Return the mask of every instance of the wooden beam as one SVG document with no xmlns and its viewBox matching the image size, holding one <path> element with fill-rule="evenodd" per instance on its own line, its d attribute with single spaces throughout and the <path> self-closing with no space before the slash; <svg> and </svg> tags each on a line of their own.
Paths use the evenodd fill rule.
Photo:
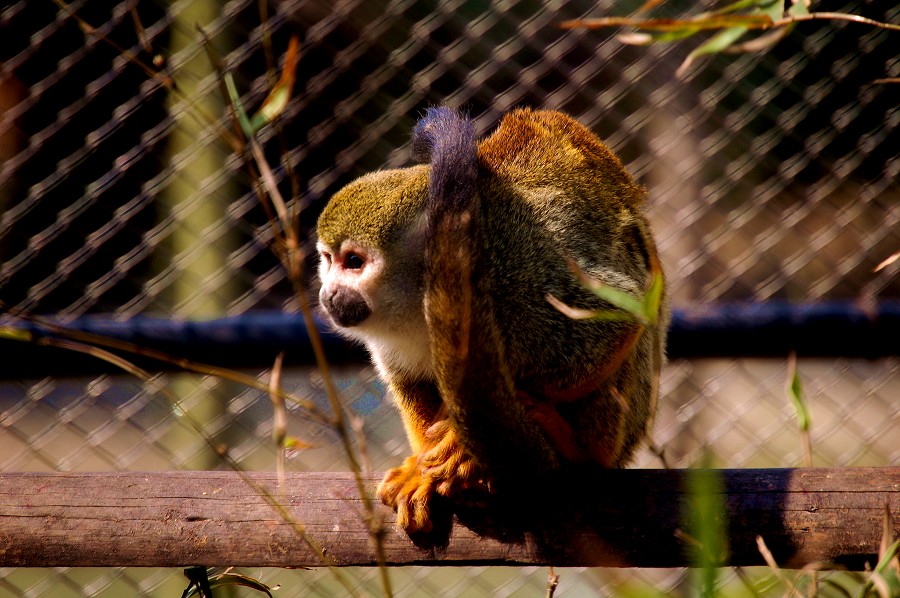
<svg viewBox="0 0 900 598">
<path fill-rule="evenodd" d="M 755 537 L 762 536 L 782 567 L 799 567 L 812 562 L 829 562 L 857 568 L 876 559 L 886 504 L 900 505 L 900 467 L 840 469 L 704 470 L 699 474 L 683 470 L 628 470 L 592 472 L 534 484 L 533 488 L 507 500 L 494 499 L 488 507 L 457 510 L 453 515 L 438 508 L 438 525 L 433 535 L 412 540 L 393 526 L 393 513 L 379 504 L 376 512 L 384 518 L 383 542 L 389 565 L 520 565 L 677 567 L 692 564 L 689 519 L 697 514 L 691 502 L 691 481 L 698 475 L 711 475 L 724 511 L 728 551 L 721 554 L 722 565 L 761 565 Z M 145 566 L 182 567 L 194 565 L 277 566 L 321 566 L 321 560 L 259 490 L 283 498 L 280 502 L 337 566 L 375 565 L 374 554 L 362 517 L 363 509 L 349 473 L 289 473 L 281 495 L 274 474 L 222 472 L 0 473 L 0 566 Z M 380 474 L 366 475 L 369 488 L 374 488 Z"/>
</svg>

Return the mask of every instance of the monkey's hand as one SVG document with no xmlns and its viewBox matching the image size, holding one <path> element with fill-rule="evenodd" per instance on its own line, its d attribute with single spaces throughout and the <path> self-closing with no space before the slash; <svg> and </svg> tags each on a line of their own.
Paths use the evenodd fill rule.
<svg viewBox="0 0 900 598">
<path fill-rule="evenodd" d="M 482 501 L 490 490 L 490 484 L 480 468 L 462 447 L 455 430 L 448 420 L 443 420 L 430 427 L 425 437 L 434 442 L 417 456 L 408 457 L 400 467 L 390 470 L 377 489 L 377 495 L 383 503 L 397 510 L 397 525 L 411 534 L 418 532 L 428 533 L 432 528 L 430 504 L 436 494 L 446 497 L 456 502 L 476 503 Z"/>
</svg>

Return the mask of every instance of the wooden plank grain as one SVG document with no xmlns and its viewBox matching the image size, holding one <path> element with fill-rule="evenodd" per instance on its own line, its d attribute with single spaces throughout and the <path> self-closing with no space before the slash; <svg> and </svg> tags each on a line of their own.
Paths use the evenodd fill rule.
<svg viewBox="0 0 900 598">
<path fill-rule="evenodd" d="M 551 564 L 562 566 L 617 566 L 672 567 L 692 564 L 689 528 L 692 480 L 698 475 L 714 475 L 723 506 L 722 518 L 729 548 L 722 556 L 722 565 L 763 565 L 755 539 L 761 535 L 781 565 L 796 568 L 812 562 L 832 562 L 858 569 L 874 559 L 881 537 L 885 505 L 900 505 L 900 467 L 842 469 L 706 470 L 700 473 L 682 470 L 628 470 L 583 472 L 540 481 L 505 497 L 493 497 L 486 507 L 464 508 L 438 505 L 435 512 L 436 529 L 431 535 L 411 538 L 393 526 L 393 512 L 377 504 L 376 513 L 383 523 L 381 536 L 388 565 Z M 338 566 L 371 566 L 376 564 L 371 539 L 363 519 L 363 510 L 351 473 L 288 473 L 280 490 L 274 473 L 198 472 L 119 472 L 111 473 L 0 473 L 0 566 L 321 566 L 322 559 L 284 515 L 301 524 L 305 534 Z M 366 475 L 367 488 L 373 491 L 380 474 Z"/>
</svg>

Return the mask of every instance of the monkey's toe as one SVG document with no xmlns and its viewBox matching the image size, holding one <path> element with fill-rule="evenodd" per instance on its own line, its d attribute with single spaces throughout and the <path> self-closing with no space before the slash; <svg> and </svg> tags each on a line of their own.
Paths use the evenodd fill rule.
<svg viewBox="0 0 900 598">
<path fill-rule="evenodd" d="M 434 477 L 423 474 L 418 457 L 414 456 L 406 459 L 401 467 L 395 468 L 389 471 L 378 487 L 376 493 L 379 499 L 386 505 L 396 510 L 397 514 L 396 524 L 410 534 L 425 533 L 429 532 L 433 527 L 430 517 L 430 503 L 436 492 L 436 486 L 438 482 Z"/>
<path fill-rule="evenodd" d="M 401 466 L 388 471 L 376 490 L 376 495 L 386 506 L 396 509 L 398 502 L 398 498 L 406 485 L 413 479 L 417 477 L 418 459 L 415 455 L 407 458 Z"/>
</svg>

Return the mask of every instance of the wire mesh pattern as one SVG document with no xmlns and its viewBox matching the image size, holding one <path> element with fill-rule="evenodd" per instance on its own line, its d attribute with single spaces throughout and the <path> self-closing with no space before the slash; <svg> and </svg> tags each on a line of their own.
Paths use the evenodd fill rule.
<svg viewBox="0 0 900 598">
<path fill-rule="evenodd" d="M 409 164 L 409 131 L 425 107 L 443 102 L 467 109 L 485 135 L 511 107 L 526 105 L 566 110 L 601 135 L 648 190 L 648 207 L 676 306 L 732 301 L 867 301 L 900 298 L 899 264 L 873 269 L 900 248 L 900 114 L 895 86 L 872 83 L 877 78 L 900 76 L 896 33 L 845 23 L 806 23 L 767 53 L 707 58 L 680 79 L 674 74 L 690 45 L 623 46 L 611 32 L 559 29 L 562 20 L 624 12 L 634 6 L 585 0 L 312 0 L 250 1 L 79 0 L 67 3 L 21 0 L 0 8 L 0 300 L 6 310 L 67 318 L 90 314 L 203 318 L 269 309 L 297 312 L 295 293 L 270 245 L 274 234 L 241 154 L 224 140 L 233 125 L 221 73 L 232 75 L 244 105 L 255 110 L 268 93 L 292 33 L 302 40 L 293 98 L 279 121 L 257 135 L 284 195 L 302 209 L 299 226 L 311 267 L 314 218 L 331 194 L 364 171 Z M 197 469 L 224 467 L 209 445 L 224 444 L 244 468 L 273 468 L 272 407 L 264 393 L 213 377 L 167 372 L 147 382 L 120 375 L 22 379 L 0 367 L 0 471 Z M 716 465 L 732 467 L 795 466 L 802 462 L 802 447 L 785 387 L 786 365 L 781 360 L 672 361 L 664 373 L 655 438 L 674 466 L 690 466 L 709 454 Z M 815 465 L 886 465 L 899 463 L 900 361 L 889 358 L 872 361 L 841 359 L 799 360 L 813 417 L 812 440 Z M 0 570 L 0 596 L 68 596 L 175 595 L 187 585 L 180 572 L 163 570 Z M 547 583 L 544 569 L 408 568 L 392 572 L 398 596 L 538 595 Z M 400 423 L 372 369 L 363 364 L 340 367 L 336 376 L 348 412 L 363 422 L 372 469 L 394 466 L 407 450 Z M 564 570 L 561 595 L 614 595 L 624 587 L 648 586 L 675 592 L 688 576 L 684 571 Z M 291 469 L 345 469 L 334 431 L 310 422 L 299 410 L 291 412 L 290 433 L 313 446 L 290 457 Z M 258 575 L 284 596 L 330 596 L 340 592 L 326 572 L 271 571 Z M 319 372 L 289 358 L 284 388 L 327 408 Z M 817 3 L 818 8 L 900 23 L 900 7 L 874 1 Z M 362 588 L 377 594 L 377 575 L 365 570 L 352 572 Z M 646 450 L 635 466 L 659 466 Z M 695 6 L 672 0 L 670 10 Z"/>
</svg>

